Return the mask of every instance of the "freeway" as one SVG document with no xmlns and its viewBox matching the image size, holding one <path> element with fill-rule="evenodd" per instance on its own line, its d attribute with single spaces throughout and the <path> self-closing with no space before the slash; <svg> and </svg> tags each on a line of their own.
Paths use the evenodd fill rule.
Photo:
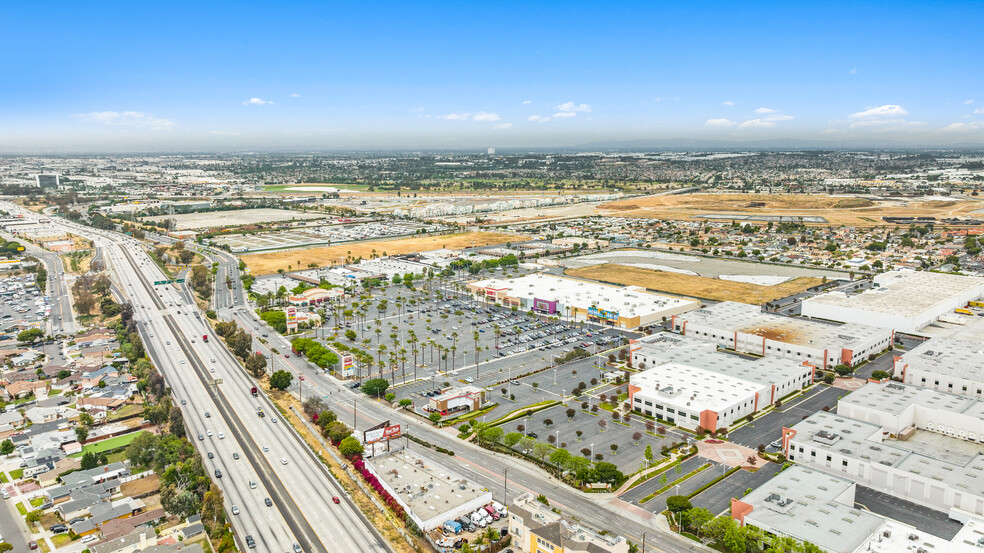
<svg viewBox="0 0 984 553">
<path fill-rule="evenodd" d="M 276 503 L 283 511 L 294 534 L 307 550 L 389 550 L 384 540 L 344 494 L 342 489 L 289 425 L 278 424 L 274 405 L 265 398 L 253 398 L 249 392 L 253 383 L 227 349 L 216 339 L 206 342 L 199 340 L 212 332 L 193 303 L 189 305 L 180 291 L 172 286 L 162 285 L 151 288 L 148 282 L 165 279 L 156 266 L 145 258 L 138 265 L 134 260 L 143 251 L 137 246 L 131 246 L 125 253 L 135 271 L 143 271 L 140 284 L 132 287 L 144 287 L 157 309 L 143 303 L 143 310 L 161 312 L 165 323 L 178 342 L 176 349 L 193 353 L 188 359 L 203 385 L 220 388 L 216 392 L 220 411 L 262 480 L 268 484 Z M 256 406 L 264 406 L 270 416 L 261 418 L 256 415 Z M 338 506 L 331 501 L 332 497 L 346 498 Z M 222 382 L 215 386 L 213 378 Z"/>
<path fill-rule="evenodd" d="M 180 401 L 188 431 L 203 454 L 212 453 L 214 458 L 204 461 L 209 470 L 224 474 L 214 480 L 226 495 L 228 511 L 241 513 L 230 517 L 242 549 L 245 535 L 253 535 L 260 551 L 289 551 L 292 545 L 304 551 L 391 551 L 389 546 L 320 462 L 289 425 L 276 423 L 276 416 L 256 417 L 256 406 L 263 405 L 272 416 L 277 411 L 264 395 L 254 399 L 249 392 L 251 382 L 228 350 L 218 340 L 200 341 L 203 334 L 212 334 L 195 305 L 187 303 L 178 289 L 168 285 L 153 286 L 149 283 L 166 279 L 135 239 L 66 222 L 59 224 L 94 240 L 114 273 L 116 291 L 133 305 L 138 326 L 148 352 Z M 273 507 L 266 506 L 265 498 L 272 498 Z M 330 500 L 336 495 L 341 501 L 337 505 Z"/>
<path fill-rule="evenodd" d="M 326 400 L 346 424 L 354 425 L 358 430 L 365 430 L 385 420 L 403 424 L 411 433 L 431 443 L 456 452 L 454 469 L 467 478 L 492 490 L 497 499 L 508 505 L 508 500 L 521 493 L 544 494 L 555 505 L 592 527 L 600 529 L 614 529 L 636 543 L 641 543 L 644 535 L 648 536 L 647 551 L 670 553 L 706 552 L 710 549 L 668 532 L 653 523 L 649 513 L 629 508 L 619 500 L 584 494 L 550 478 L 533 465 L 510 456 L 494 453 L 435 428 L 409 412 L 388 407 L 348 388 L 319 368 L 296 356 L 286 359 L 270 352 L 271 346 L 285 352 L 290 344 L 284 337 L 271 332 L 266 345 L 254 339 L 254 347 L 277 362 L 276 368 L 290 370 L 295 376 L 304 375 L 304 382 L 295 377 L 292 391 L 305 397 L 317 396 Z M 242 327 L 258 336 L 265 325 L 248 306 L 244 297 L 239 296 L 234 307 L 227 308 L 226 313 Z M 231 261 L 223 261 L 219 254 L 220 266 L 224 264 L 235 283 L 239 281 L 238 266 Z"/>
</svg>

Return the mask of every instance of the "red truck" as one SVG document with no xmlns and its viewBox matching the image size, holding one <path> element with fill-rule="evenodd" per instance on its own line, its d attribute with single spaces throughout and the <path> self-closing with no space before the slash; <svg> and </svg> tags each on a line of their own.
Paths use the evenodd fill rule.
<svg viewBox="0 0 984 553">
<path fill-rule="evenodd" d="M 255 397 L 259 396 L 258 395 L 258 390 L 256 386 L 252 387 L 250 391 L 252 396 Z"/>
<path fill-rule="evenodd" d="M 208 338 L 207 334 L 204 334 L 202 337 L 203 342 L 208 342 Z"/>
</svg>

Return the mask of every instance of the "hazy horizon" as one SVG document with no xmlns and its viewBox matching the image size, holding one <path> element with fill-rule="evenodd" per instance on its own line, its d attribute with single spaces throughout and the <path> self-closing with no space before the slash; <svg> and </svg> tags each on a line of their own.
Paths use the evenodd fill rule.
<svg viewBox="0 0 984 553">
<path fill-rule="evenodd" d="M 627 2 L 609 6 L 577 2 L 460 5 L 450 2 L 408 4 L 199 4 L 176 2 L 161 12 L 157 6 L 120 3 L 99 8 L 67 3 L 54 10 L 30 5 L 7 6 L 8 21 L 17 22 L 2 39 L 9 83 L 0 94 L 0 153 L 50 153 L 413 150 L 646 148 L 685 149 L 696 143 L 712 148 L 889 148 L 984 147 L 984 73 L 979 70 L 984 43 L 973 22 L 984 19 L 984 4 L 971 2 L 866 4 L 842 3 L 769 6 L 720 3 L 686 7 Z"/>
</svg>

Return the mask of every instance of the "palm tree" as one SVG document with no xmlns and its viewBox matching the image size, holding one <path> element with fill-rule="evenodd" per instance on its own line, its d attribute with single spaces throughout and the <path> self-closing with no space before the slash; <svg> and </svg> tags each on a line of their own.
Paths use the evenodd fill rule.
<svg viewBox="0 0 984 553">
<path fill-rule="evenodd" d="M 490 553 L 495 553 L 498 546 L 498 543 L 501 538 L 499 531 L 491 526 L 487 526 L 480 534 L 490 545 Z"/>
</svg>

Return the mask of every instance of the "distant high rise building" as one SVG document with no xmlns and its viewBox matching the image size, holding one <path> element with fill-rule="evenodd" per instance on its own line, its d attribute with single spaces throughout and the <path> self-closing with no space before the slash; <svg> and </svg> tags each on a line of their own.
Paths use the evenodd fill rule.
<svg viewBox="0 0 984 553">
<path fill-rule="evenodd" d="M 58 188 L 60 183 L 59 180 L 59 176 L 56 174 L 37 174 L 36 179 L 37 185 L 42 188 Z"/>
<path fill-rule="evenodd" d="M 495 153 L 495 148 L 493 147 L 491 147 L 487 149 L 487 154 L 490 155 L 494 155 Z"/>
</svg>

